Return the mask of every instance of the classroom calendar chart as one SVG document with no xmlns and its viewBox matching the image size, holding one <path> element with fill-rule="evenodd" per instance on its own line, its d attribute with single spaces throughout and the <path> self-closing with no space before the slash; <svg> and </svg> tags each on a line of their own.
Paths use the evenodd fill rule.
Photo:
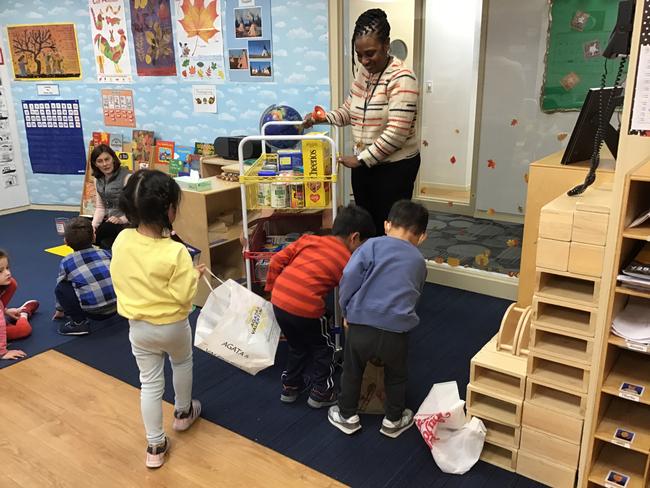
<svg viewBox="0 0 650 488">
<path fill-rule="evenodd" d="M 78 100 L 60 100 L 54 101 L 32 100 L 22 100 L 22 107 L 26 131 L 29 156 L 33 173 L 62 174 L 85 174 L 86 159 L 81 120 Z"/>
</svg>

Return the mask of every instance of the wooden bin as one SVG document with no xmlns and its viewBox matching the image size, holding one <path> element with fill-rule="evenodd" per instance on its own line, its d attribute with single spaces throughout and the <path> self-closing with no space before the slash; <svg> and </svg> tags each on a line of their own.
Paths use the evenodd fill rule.
<svg viewBox="0 0 650 488">
<path fill-rule="evenodd" d="M 533 379 L 529 377 L 527 380 L 527 385 L 525 401 L 554 412 L 562 413 L 574 416 L 580 418 L 584 418 L 587 402 L 587 395 L 579 392 L 568 392 L 548 383 Z M 552 415 L 549 411 L 548 415 Z"/>
<path fill-rule="evenodd" d="M 580 335 L 593 338 L 595 333 L 597 317 L 597 308 L 568 303 L 562 300 L 544 297 L 535 295 L 533 299 L 533 321 L 545 329 L 556 330 L 561 333 L 566 333 Z"/>
<path fill-rule="evenodd" d="M 581 418 L 556 411 L 549 413 L 545 406 L 541 406 L 529 401 L 525 401 L 522 416 L 522 426 L 529 427 L 546 432 L 559 438 L 575 444 L 580 444 L 582 438 L 583 422 Z"/>
<path fill-rule="evenodd" d="M 546 357 L 553 358 L 558 362 L 572 365 L 577 363 L 589 366 L 592 360 L 593 344 L 593 340 L 577 334 L 559 333 L 556 331 L 541 326 L 537 323 L 533 323 L 531 330 L 531 335 L 530 348 L 533 355 L 538 354 Z"/>
<path fill-rule="evenodd" d="M 580 445 L 571 443 L 551 435 L 545 432 L 528 427 L 522 427 L 521 434 L 520 448 L 532 454 L 536 454 L 540 456 L 553 461 L 560 465 L 573 469 L 577 469 L 580 453 Z"/>
<path fill-rule="evenodd" d="M 562 301 L 568 304 L 582 305 L 588 307 L 597 307 L 600 290 L 600 279 L 595 277 L 565 273 L 554 270 L 546 270 L 538 269 L 536 279 L 535 294 L 539 297 L 547 298 Z"/>
<path fill-rule="evenodd" d="M 528 357 L 528 376 L 534 380 L 541 381 L 571 392 L 575 391 L 587 394 L 588 392 L 590 376 L 590 369 L 583 364 L 573 363 L 568 358 L 559 363 L 552 357 L 548 357 L 542 354 L 537 353 Z"/>
<path fill-rule="evenodd" d="M 510 448 L 490 442 L 486 438 L 480 458 L 480 459 L 486 462 L 510 471 L 514 472 L 517 465 L 517 459 L 518 449 Z"/>
<path fill-rule="evenodd" d="M 470 365 L 470 384 L 484 391 L 495 391 L 502 395 L 518 399 L 522 399 L 525 392 L 525 384 L 527 365 L 526 359 L 515 356 L 505 351 L 495 351 L 493 343 L 489 343 L 472 358 Z"/>
<path fill-rule="evenodd" d="M 523 400 L 514 398 L 495 391 L 486 390 L 476 386 L 469 384 L 467 388 L 467 408 L 476 416 L 514 427 L 520 427 Z"/>
</svg>

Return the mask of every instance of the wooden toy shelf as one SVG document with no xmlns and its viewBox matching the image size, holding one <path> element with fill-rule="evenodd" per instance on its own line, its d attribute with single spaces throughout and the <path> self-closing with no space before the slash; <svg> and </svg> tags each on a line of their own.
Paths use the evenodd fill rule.
<svg viewBox="0 0 650 488">
<path fill-rule="evenodd" d="M 611 325 L 616 317 L 624 308 L 631 297 L 641 301 L 650 299 L 650 292 L 630 289 L 618 284 L 616 276 L 636 254 L 645 241 L 650 241 L 650 225 L 646 224 L 631 229 L 630 224 L 639 214 L 650 209 L 650 160 L 632 169 L 626 176 L 622 194 L 622 203 L 614 261 L 615 265 L 608 302 L 606 329 L 602 331 L 602 345 L 597 353 L 601 356 L 600 368 L 591 372 L 597 376 L 598 390 L 594 396 L 594 417 L 586 444 L 585 463 L 585 474 L 580 485 L 585 487 L 604 486 L 625 486 L 629 488 L 645 488 L 650 485 L 648 473 L 650 446 L 650 361 L 648 344 L 632 342 L 613 334 Z M 607 476 L 618 476 L 619 482 L 607 481 Z M 624 477 L 629 477 L 626 485 Z"/>
</svg>

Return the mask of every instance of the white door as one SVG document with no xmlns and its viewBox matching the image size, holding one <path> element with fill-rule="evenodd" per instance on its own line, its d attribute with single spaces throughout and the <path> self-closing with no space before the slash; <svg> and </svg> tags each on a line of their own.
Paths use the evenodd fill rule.
<svg viewBox="0 0 650 488">
<path fill-rule="evenodd" d="M 17 128 L 17 122 L 10 87 L 10 74 L 8 65 L 3 63 L 0 67 L 0 211 L 28 205 L 29 201 L 26 178 L 19 143 Z"/>
</svg>

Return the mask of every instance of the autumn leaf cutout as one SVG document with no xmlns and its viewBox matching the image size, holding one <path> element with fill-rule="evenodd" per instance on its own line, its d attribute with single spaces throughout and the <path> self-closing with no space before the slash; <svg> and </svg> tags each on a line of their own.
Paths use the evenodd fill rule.
<svg viewBox="0 0 650 488">
<path fill-rule="evenodd" d="M 179 22 L 187 34 L 188 38 L 197 37 L 197 44 L 199 38 L 207 43 L 214 36 L 219 32 L 213 25 L 218 16 L 217 9 L 217 0 L 211 1 L 206 8 L 203 0 L 194 0 L 193 5 L 190 0 L 183 0 L 181 8 L 185 16 Z"/>
</svg>

